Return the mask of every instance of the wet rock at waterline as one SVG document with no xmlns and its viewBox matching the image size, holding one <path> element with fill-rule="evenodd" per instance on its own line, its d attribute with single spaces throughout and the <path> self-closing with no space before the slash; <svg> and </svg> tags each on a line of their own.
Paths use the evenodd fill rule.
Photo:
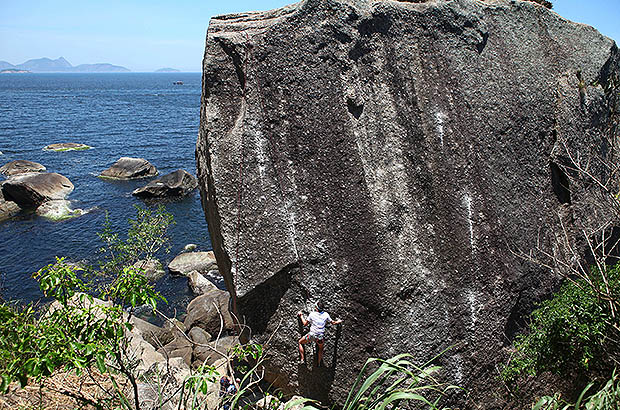
<svg viewBox="0 0 620 410">
<path fill-rule="evenodd" d="M 86 212 L 81 208 L 73 209 L 69 200 L 51 200 L 45 202 L 36 209 L 36 215 L 55 221 L 59 221 L 76 217 L 83 215 Z"/>
<path fill-rule="evenodd" d="M 2 185 L 2 190 L 5 200 L 9 200 L 14 202 L 22 208 L 35 208 L 47 201 L 65 199 L 66 196 L 73 191 L 74 187 L 70 180 L 58 173 L 40 173 L 36 174 L 27 174 L 14 176 L 5 181 Z"/>
<path fill-rule="evenodd" d="M 150 162 L 145 159 L 140 158 L 122 157 L 114 163 L 111 167 L 101 172 L 100 177 L 115 179 L 133 179 L 151 177 L 157 175 L 158 173 L 157 169 Z"/>
<path fill-rule="evenodd" d="M 21 209 L 15 202 L 5 200 L 0 188 L 0 222 L 9 219 L 13 216 L 17 214 Z"/>
<path fill-rule="evenodd" d="M 183 170 L 177 170 L 175 172 L 165 175 L 158 179 L 152 181 L 145 186 L 137 189 L 133 191 L 132 195 L 144 198 L 178 197 L 186 195 L 192 191 L 198 186 L 195 177 Z"/>
<path fill-rule="evenodd" d="M 91 148 L 91 147 L 85 144 L 68 142 L 69 143 L 56 143 L 48 145 L 42 149 L 48 151 L 64 152 L 65 151 L 76 151 L 87 150 Z"/>
<path fill-rule="evenodd" d="M 154 282 L 158 280 L 165 275 L 165 271 L 160 261 L 155 259 L 148 260 L 142 260 L 138 261 L 134 264 L 134 268 L 139 269 L 141 274 L 150 280 Z"/>
<path fill-rule="evenodd" d="M 168 268 L 171 274 L 175 274 L 186 275 L 190 272 L 195 270 L 201 272 L 206 272 L 212 269 L 217 269 L 217 263 L 213 251 L 207 252 L 185 252 L 178 255 L 169 263 Z"/>
<path fill-rule="evenodd" d="M 203 65 L 203 106 L 196 154 L 202 200 L 219 269 L 232 295 L 232 307 L 252 329 L 257 341 L 265 341 L 280 326 L 270 345 L 269 373 L 287 375 L 275 383 L 287 393 L 311 393 L 315 399 L 342 400 L 366 358 L 410 352 L 420 364 L 450 346 L 457 346 L 445 354 L 446 379 L 468 390 L 474 399 L 492 393 L 503 346 L 513 338 L 527 312 L 557 284 L 557 276 L 540 267 L 525 264 L 509 251 L 508 245 L 527 250 L 559 230 L 558 212 L 573 226 L 600 226 L 606 212 L 593 211 L 600 196 L 594 184 L 565 187 L 566 147 L 582 157 L 609 152 L 603 143 L 608 121 L 607 101 L 602 87 L 618 69 L 618 50 L 614 42 L 590 27 L 568 21 L 541 6 L 530 2 L 456 0 L 419 3 L 390 1 L 305 0 L 282 9 L 211 18 Z M 340 340 L 335 330 L 329 331 L 326 364 L 338 362 L 327 380 L 297 366 L 295 340 L 301 333 L 294 312 L 320 297 L 328 303 L 330 313 L 345 320 Z"/>
<path fill-rule="evenodd" d="M 41 164 L 34 162 L 26 160 L 14 160 L 0 167 L 0 173 L 8 177 L 20 174 L 46 172 L 46 167 Z"/>
</svg>

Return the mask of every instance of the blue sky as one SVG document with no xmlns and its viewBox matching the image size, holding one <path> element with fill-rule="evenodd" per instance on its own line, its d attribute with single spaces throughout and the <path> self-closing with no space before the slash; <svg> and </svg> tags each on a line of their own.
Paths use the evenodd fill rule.
<svg viewBox="0 0 620 410">
<path fill-rule="evenodd" d="M 127 67 L 134 71 L 151 71 L 163 67 L 171 67 L 187 71 L 200 71 L 206 31 L 210 17 L 217 14 L 276 8 L 292 2 L 291 0 L 123 0 L 0 0 L 0 59 L 17 65 L 31 58 L 47 57 L 52 58 L 63 56 L 74 65 L 89 63 L 106 62 Z M 618 41 L 620 37 L 620 0 L 554 0 L 554 10 L 568 19 L 593 25 L 606 35 Z"/>
</svg>

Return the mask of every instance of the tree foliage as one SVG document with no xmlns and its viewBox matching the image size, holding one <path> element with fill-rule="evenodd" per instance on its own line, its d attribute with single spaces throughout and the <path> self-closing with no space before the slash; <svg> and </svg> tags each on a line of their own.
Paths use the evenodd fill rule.
<svg viewBox="0 0 620 410">
<path fill-rule="evenodd" d="M 589 277 L 576 280 L 567 280 L 553 298 L 544 302 L 532 314 L 528 333 L 518 336 L 515 343 L 516 353 L 501 375 L 510 382 L 522 374 L 535 375 L 544 371 L 551 371 L 560 374 L 568 374 L 572 371 L 586 372 L 590 370 L 605 369 L 616 364 L 620 357 L 620 321 L 617 315 L 620 292 L 620 264 L 608 268 L 603 272 L 594 267 L 591 268 Z"/>
</svg>

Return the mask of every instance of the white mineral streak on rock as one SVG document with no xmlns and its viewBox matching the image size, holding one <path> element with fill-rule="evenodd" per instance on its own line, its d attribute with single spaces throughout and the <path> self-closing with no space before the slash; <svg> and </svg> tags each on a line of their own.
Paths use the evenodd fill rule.
<svg viewBox="0 0 620 410">
<path fill-rule="evenodd" d="M 436 111 L 434 116 L 437 135 L 439 136 L 441 148 L 443 149 L 444 145 L 444 123 L 447 118 L 445 114 L 444 113 L 440 111 Z"/>
<path fill-rule="evenodd" d="M 469 193 L 465 193 L 463 197 L 463 205 L 467 212 L 467 217 L 468 227 L 470 235 L 470 241 L 471 247 L 472 253 L 475 248 L 473 226 L 473 222 L 472 215 L 473 217 L 472 206 L 472 199 Z"/>
<path fill-rule="evenodd" d="M 466 292 L 466 296 L 468 303 L 470 312 L 470 316 L 471 320 L 470 328 L 474 328 L 478 319 L 478 315 L 482 307 L 482 305 L 479 301 L 474 290 L 469 290 Z"/>
</svg>

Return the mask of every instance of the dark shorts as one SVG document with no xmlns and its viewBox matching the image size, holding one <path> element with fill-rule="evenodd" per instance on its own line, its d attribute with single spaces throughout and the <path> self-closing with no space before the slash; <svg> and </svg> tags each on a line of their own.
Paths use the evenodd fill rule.
<svg viewBox="0 0 620 410">
<path fill-rule="evenodd" d="M 321 336 L 310 333 L 309 333 L 304 336 L 304 338 L 309 342 L 315 342 L 319 344 L 322 344 L 324 341 L 324 336 L 321 335 Z"/>
</svg>

